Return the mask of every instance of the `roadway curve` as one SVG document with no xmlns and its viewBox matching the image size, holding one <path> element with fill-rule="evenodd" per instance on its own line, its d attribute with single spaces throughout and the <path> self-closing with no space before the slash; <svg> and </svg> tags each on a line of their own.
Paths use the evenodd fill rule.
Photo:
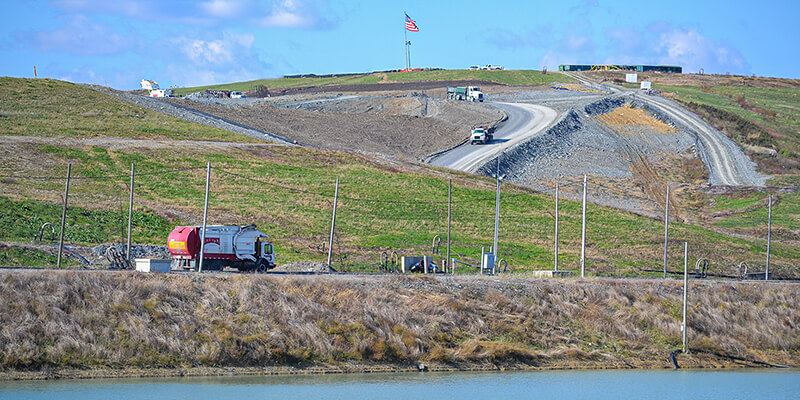
<svg viewBox="0 0 800 400">
<path fill-rule="evenodd" d="M 563 74 L 574 78 L 582 84 L 610 92 L 612 95 L 639 94 L 636 98 L 671 119 L 679 126 L 696 136 L 699 154 L 709 170 L 709 184 L 714 185 L 745 186 L 761 186 L 765 184 L 766 178 L 755 171 L 755 164 L 736 143 L 695 114 L 685 109 L 678 104 L 662 97 L 642 95 L 640 90 L 629 89 L 615 85 L 599 84 L 575 72 L 563 72 Z"/>
<path fill-rule="evenodd" d="M 501 125 L 496 128 L 493 141 L 484 145 L 470 145 L 468 141 L 431 159 L 430 164 L 468 172 L 473 172 L 490 159 L 511 147 L 537 134 L 552 124 L 558 116 L 557 112 L 551 108 L 539 105 L 523 103 L 488 103 L 486 104 L 501 109 L 509 116 Z"/>
<path fill-rule="evenodd" d="M 709 170 L 709 184 L 714 185 L 745 186 L 763 186 L 766 179 L 755 171 L 755 165 L 738 145 L 729 138 L 696 115 L 684 109 L 677 104 L 664 98 L 647 96 L 636 96 L 651 107 L 669 116 L 677 124 L 696 134 L 701 154 Z"/>
</svg>

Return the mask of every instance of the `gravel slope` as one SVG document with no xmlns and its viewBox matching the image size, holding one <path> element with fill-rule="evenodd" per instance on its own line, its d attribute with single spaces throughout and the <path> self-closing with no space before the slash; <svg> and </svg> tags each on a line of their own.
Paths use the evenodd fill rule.
<svg viewBox="0 0 800 400">
<path fill-rule="evenodd" d="M 174 104 L 191 108 L 206 114 L 221 116 L 228 120 L 266 132 L 273 132 L 282 137 L 313 146 L 387 155 L 409 161 L 422 161 L 428 154 L 455 146 L 465 140 L 473 126 L 492 126 L 505 117 L 501 111 L 485 105 L 434 99 L 416 92 L 381 96 L 368 95 L 326 96 L 319 98 L 304 96 L 262 99 L 245 106 L 219 99 L 196 98 L 192 100 L 172 99 L 168 101 Z"/>
<path fill-rule="evenodd" d="M 700 156 L 709 170 L 709 185 L 747 186 L 763 186 L 768 177 L 762 176 L 755 171 L 756 164 L 746 155 L 742 149 L 726 136 L 696 115 L 664 97 L 643 95 L 641 91 L 634 89 L 629 89 L 610 84 L 600 84 L 580 74 L 574 73 L 565 73 L 590 87 L 604 90 L 617 95 L 631 96 L 653 108 L 664 115 L 665 119 L 671 120 L 682 129 L 695 137 Z"/>
</svg>

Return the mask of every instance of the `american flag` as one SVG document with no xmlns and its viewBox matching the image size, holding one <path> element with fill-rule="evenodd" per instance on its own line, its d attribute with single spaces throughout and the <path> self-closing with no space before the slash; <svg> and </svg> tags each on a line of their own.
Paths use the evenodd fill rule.
<svg viewBox="0 0 800 400">
<path fill-rule="evenodd" d="M 408 31 L 416 32 L 420 31 L 419 30 L 414 20 L 411 19 L 406 12 L 405 17 L 405 26 Z"/>
</svg>

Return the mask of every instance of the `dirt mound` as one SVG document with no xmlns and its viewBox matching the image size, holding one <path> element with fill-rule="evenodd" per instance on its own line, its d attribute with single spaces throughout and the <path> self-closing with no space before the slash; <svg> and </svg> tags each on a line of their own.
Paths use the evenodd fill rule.
<svg viewBox="0 0 800 400">
<path fill-rule="evenodd" d="M 273 271 L 278 272 L 296 273 L 300 272 L 315 273 L 325 273 L 338 272 L 332 268 L 328 264 L 321 262 L 317 262 L 299 261 L 276 267 Z"/>
<path fill-rule="evenodd" d="M 366 92 L 398 90 L 400 91 L 419 90 L 427 90 L 452 86 L 478 86 L 482 87 L 495 86 L 506 86 L 495 82 L 476 80 L 450 80 L 448 81 L 433 81 L 403 82 L 368 84 L 346 85 L 319 86 L 301 87 L 269 90 L 272 96 L 278 96 L 298 94 L 324 93 L 331 92 Z"/>
<path fill-rule="evenodd" d="M 347 96 L 319 99 L 311 99 L 301 96 L 290 101 L 277 100 L 274 107 L 271 102 L 235 107 L 217 104 L 208 104 L 187 100 L 171 99 L 170 102 L 265 132 L 270 132 L 306 145 L 388 155 L 407 161 L 419 161 L 429 154 L 449 148 L 462 142 L 474 126 L 492 126 L 505 117 L 501 111 L 485 105 L 433 99 L 418 93 L 411 93 L 403 96 Z"/>
</svg>

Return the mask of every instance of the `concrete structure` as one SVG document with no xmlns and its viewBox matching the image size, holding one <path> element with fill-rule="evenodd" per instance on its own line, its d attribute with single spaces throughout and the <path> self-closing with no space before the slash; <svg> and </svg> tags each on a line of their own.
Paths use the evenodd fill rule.
<svg viewBox="0 0 800 400">
<path fill-rule="evenodd" d="M 171 270 L 170 266 L 172 261 L 171 259 L 150 259 L 136 258 L 135 261 L 135 267 L 136 271 L 142 272 L 146 272 L 169 273 Z"/>
</svg>

